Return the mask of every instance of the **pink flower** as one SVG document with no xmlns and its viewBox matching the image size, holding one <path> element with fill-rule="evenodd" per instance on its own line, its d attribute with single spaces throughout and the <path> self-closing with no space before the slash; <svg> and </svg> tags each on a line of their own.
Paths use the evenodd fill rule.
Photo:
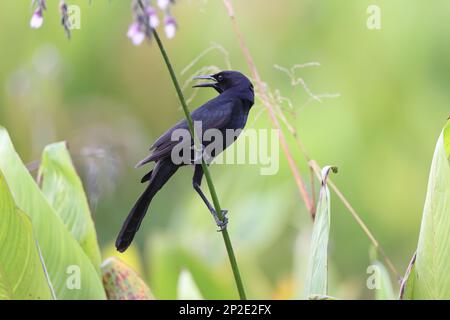
<svg viewBox="0 0 450 320">
<path fill-rule="evenodd" d="M 146 13 L 148 17 L 149 21 L 149 26 L 153 29 L 155 29 L 159 24 L 159 19 L 157 13 L 155 9 L 149 6 L 149 7 L 146 8 Z"/>
<path fill-rule="evenodd" d="M 43 13 L 41 7 L 37 8 L 32 17 L 30 21 L 30 27 L 36 29 L 40 28 L 42 26 L 43 22 Z"/>
<path fill-rule="evenodd" d="M 130 25 L 127 34 L 127 36 L 130 40 L 131 38 L 132 43 L 136 46 L 140 45 L 144 40 L 145 38 L 145 34 L 142 30 L 140 25 L 136 22 L 135 22 Z"/>
<path fill-rule="evenodd" d="M 169 15 L 165 17 L 165 33 L 167 37 L 168 38 L 170 39 L 174 37 L 177 29 L 176 19 Z"/>
</svg>

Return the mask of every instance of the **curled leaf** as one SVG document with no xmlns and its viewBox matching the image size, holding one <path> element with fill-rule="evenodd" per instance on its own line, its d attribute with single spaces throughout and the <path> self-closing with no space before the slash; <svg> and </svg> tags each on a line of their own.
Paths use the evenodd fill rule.
<svg viewBox="0 0 450 320">
<path fill-rule="evenodd" d="M 310 253 L 308 264 L 307 274 L 305 284 L 305 295 L 308 299 L 312 296 L 327 296 L 328 278 L 328 244 L 330 228 L 330 193 L 327 185 L 327 181 L 330 171 L 337 172 L 337 167 L 327 166 L 322 169 L 322 185 L 320 191 L 315 219 L 312 233 Z"/>
</svg>

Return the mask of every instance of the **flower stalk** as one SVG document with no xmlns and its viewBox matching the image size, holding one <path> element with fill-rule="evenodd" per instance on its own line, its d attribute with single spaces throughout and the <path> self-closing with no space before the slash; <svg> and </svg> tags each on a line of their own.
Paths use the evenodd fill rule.
<svg viewBox="0 0 450 320">
<path fill-rule="evenodd" d="M 157 43 L 169 72 L 176 91 L 186 117 L 191 135 L 194 136 L 194 130 L 193 121 L 180 86 L 170 61 L 166 51 L 157 32 L 153 29 L 153 35 Z M 226 228 L 221 232 L 223 237 L 235 280 L 238 292 L 241 300 L 246 300 L 246 296 L 237 262 L 227 229 Z M 224 219 L 216 191 L 207 165 L 203 159 L 202 162 L 202 167 L 214 205 L 215 211 L 217 212 L 219 219 L 223 222 Z"/>
<path fill-rule="evenodd" d="M 300 193 L 311 216 L 314 221 L 315 211 L 315 195 L 313 191 L 310 197 L 296 165 L 294 161 L 290 150 L 280 126 L 273 107 L 268 96 L 267 90 L 261 78 L 248 48 L 245 43 L 244 39 L 236 20 L 233 6 L 230 0 L 222 0 L 232 24 L 233 29 L 241 48 L 253 77 L 256 81 L 256 87 L 264 105 L 268 111 L 271 120 L 275 128 L 279 129 L 279 138 L 284 152 L 298 187 Z M 378 251 L 381 254 L 393 275 L 398 279 L 398 273 L 393 264 L 379 243 L 370 231 L 356 211 L 353 208 L 336 185 L 329 181 L 328 183 L 338 196 L 342 202 Z M 295 130 L 291 132 L 296 142 L 297 146 L 310 166 L 311 190 L 314 190 L 313 179 L 313 174 L 321 171 L 317 164 L 308 154 L 304 148 Z"/>
<path fill-rule="evenodd" d="M 167 67 L 172 81 L 176 91 L 187 121 L 190 132 L 195 141 L 195 145 L 199 145 L 195 134 L 193 120 L 190 113 L 180 85 L 167 53 L 159 36 L 156 30 L 148 27 L 148 23 L 146 23 L 147 29 L 147 35 L 151 31 L 162 55 L 164 61 Z M 226 228 L 221 231 L 234 277 L 239 296 L 241 300 L 246 300 L 246 295 L 234 251 L 229 234 Z M 210 192 L 215 210 L 220 221 L 223 222 L 225 218 L 222 214 L 220 203 L 207 165 L 202 158 L 202 167 Z M 145 8 L 141 0 L 137 0 L 143 11 Z"/>
</svg>

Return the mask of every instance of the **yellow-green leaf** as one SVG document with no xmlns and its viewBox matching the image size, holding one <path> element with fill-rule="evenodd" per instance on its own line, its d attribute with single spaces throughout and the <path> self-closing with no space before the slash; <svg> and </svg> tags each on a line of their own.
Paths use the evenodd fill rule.
<svg viewBox="0 0 450 320">
<path fill-rule="evenodd" d="M 0 300 L 11 300 L 12 294 L 10 286 L 6 279 L 6 276 L 4 275 L 2 270 L 0 270 Z"/>
<path fill-rule="evenodd" d="M 17 206 L 28 215 L 32 223 L 35 236 L 39 244 L 49 277 L 55 292 L 57 299 L 105 299 L 105 295 L 100 277 L 90 260 L 83 250 L 50 205 L 18 156 L 5 129 L 0 127 L 0 166 Z"/>
<path fill-rule="evenodd" d="M 430 172 L 427 193 L 424 208 L 415 262 L 413 261 L 409 268 L 409 275 L 406 275 L 403 287 L 403 299 L 450 299 L 450 190 L 450 163 L 449 159 L 450 151 L 450 121 L 448 121 L 438 140 L 435 150 Z"/>
<path fill-rule="evenodd" d="M 39 171 L 39 178 L 41 189 L 48 201 L 56 212 L 60 217 L 73 236 L 79 243 L 95 267 L 100 271 L 101 256 L 97 241 L 97 237 L 88 202 L 80 179 L 74 167 L 68 151 L 65 142 L 59 142 L 47 146 L 44 150 Z"/>
<path fill-rule="evenodd" d="M 20 211 L 16 206 L 2 173 L 0 172 L 0 276 L 0 299 L 52 299 L 51 289 L 45 273 L 45 269 L 42 264 L 34 237 L 31 223 L 27 215 Z"/>
<path fill-rule="evenodd" d="M 328 166 L 323 168 L 322 173 L 322 185 L 320 191 L 314 224 L 312 234 L 311 245 L 306 279 L 305 282 L 305 295 L 307 299 L 313 296 L 328 296 L 328 244 L 330 228 L 330 193 L 326 182 L 331 169 L 335 172 L 338 169 Z"/>
</svg>

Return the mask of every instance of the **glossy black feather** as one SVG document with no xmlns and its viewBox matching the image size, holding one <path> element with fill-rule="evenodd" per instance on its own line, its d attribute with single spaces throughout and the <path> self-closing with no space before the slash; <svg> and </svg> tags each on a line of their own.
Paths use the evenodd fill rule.
<svg viewBox="0 0 450 320">
<path fill-rule="evenodd" d="M 243 129 L 247 121 L 249 111 L 254 102 L 254 95 L 252 83 L 245 76 L 238 72 L 234 71 L 225 71 L 213 76 L 219 79 L 219 74 L 221 80 L 212 85 L 220 95 L 209 101 L 191 113 L 194 122 L 200 121 L 202 126 L 202 133 L 209 129 L 218 129 L 225 135 L 226 129 Z M 179 167 L 186 164 L 175 165 L 172 161 L 170 156 L 173 149 L 180 141 L 171 141 L 172 133 L 177 129 L 181 129 L 188 130 L 187 120 L 181 120 L 156 140 L 150 148 L 151 154 L 139 162 L 136 166 L 139 167 L 150 162 L 156 162 L 156 167 L 142 178 L 141 182 L 148 182 L 148 186 L 144 192 L 133 207 L 124 223 L 116 241 L 116 246 L 118 250 L 122 252 L 126 250 L 131 243 L 146 213 L 151 201 L 156 194 L 176 171 Z M 224 144 L 223 149 L 224 149 L 234 141 L 230 141 Z M 206 146 L 209 142 L 202 141 L 202 144 Z"/>
</svg>

